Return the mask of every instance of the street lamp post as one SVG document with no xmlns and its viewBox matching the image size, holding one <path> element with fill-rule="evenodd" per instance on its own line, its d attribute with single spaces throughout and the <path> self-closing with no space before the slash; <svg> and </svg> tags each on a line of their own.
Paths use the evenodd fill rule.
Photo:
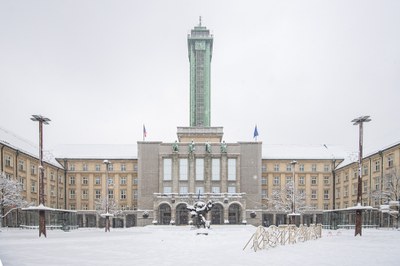
<svg viewBox="0 0 400 266">
<path fill-rule="evenodd" d="M 360 117 L 352 120 L 353 125 L 359 125 L 359 148 L 358 169 L 358 184 L 357 201 L 357 205 L 355 221 L 355 236 L 360 235 L 361 237 L 362 233 L 362 212 L 361 208 L 362 198 L 362 162 L 363 140 L 363 123 L 371 121 L 370 116 L 362 116 Z"/>
<path fill-rule="evenodd" d="M 108 188 L 109 184 L 108 169 L 111 162 L 107 160 L 104 160 L 103 162 L 106 166 L 106 201 L 105 212 L 106 210 L 105 219 L 105 232 L 109 232 L 110 231 L 109 208 L 109 194 L 108 196 L 109 190 Z"/>
<path fill-rule="evenodd" d="M 291 162 L 293 174 L 292 179 L 293 186 L 292 193 L 292 219 L 291 223 L 294 224 L 295 224 L 295 193 L 295 166 L 297 163 L 298 162 L 294 160 Z"/>
<path fill-rule="evenodd" d="M 39 179 L 39 205 L 41 205 L 44 207 L 45 203 L 44 192 L 44 177 L 43 156 L 43 124 L 49 124 L 50 119 L 40 115 L 32 115 L 32 119 L 30 120 L 39 122 L 39 172 L 40 170 Z M 39 209 L 39 237 L 41 237 L 42 233 L 46 238 L 46 229 L 45 210 L 43 209 Z"/>
</svg>

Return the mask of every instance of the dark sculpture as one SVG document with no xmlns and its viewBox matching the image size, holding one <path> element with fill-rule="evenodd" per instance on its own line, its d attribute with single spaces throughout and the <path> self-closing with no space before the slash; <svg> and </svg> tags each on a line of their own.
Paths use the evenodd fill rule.
<svg viewBox="0 0 400 266">
<path fill-rule="evenodd" d="M 202 201 L 198 201 L 192 206 L 188 205 L 187 208 L 190 211 L 191 217 L 194 221 L 195 225 L 199 228 L 202 226 L 205 228 L 210 228 L 210 224 L 206 219 L 205 217 L 207 213 L 211 210 L 214 205 L 214 203 L 210 200 L 206 203 Z"/>
</svg>

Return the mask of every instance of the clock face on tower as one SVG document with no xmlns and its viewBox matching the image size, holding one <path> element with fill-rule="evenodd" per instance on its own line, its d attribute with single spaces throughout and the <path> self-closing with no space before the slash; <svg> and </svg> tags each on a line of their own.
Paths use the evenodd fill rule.
<svg viewBox="0 0 400 266">
<path fill-rule="evenodd" d="M 195 50 L 205 50 L 205 41 L 196 41 L 195 44 Z"/>
</svg>

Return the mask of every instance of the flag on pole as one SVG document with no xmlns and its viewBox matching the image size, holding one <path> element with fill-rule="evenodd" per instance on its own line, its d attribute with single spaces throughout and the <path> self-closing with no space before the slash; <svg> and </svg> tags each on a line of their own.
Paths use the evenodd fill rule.
<svg viewBox="0 0 400 266">
<path fill-rule="evenodd" d="M 257 142 L 257 138 L 259 134 L 258 135 L 257 125 L 255 125 L 254 134 L 253 133 L 253 137 Z"/>
<path fill-rule="evenodd" d="M 147 133 L 144 123 L 143 126 L 143 141 L 145 141 L 146 136 L 147 138 Z"/>
</svg>

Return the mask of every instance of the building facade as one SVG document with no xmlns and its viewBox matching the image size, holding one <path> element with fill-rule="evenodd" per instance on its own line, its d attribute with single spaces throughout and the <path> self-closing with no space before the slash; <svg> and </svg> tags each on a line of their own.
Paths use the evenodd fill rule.
<svg viewBox="0 0 400 266">
<path fill-rule="evenodd" d="M 190 127 L 177 127 L 177 142 L 141 141 L 134 145 L 71 145 L 66 149 L 56 150 L 56 156 L 45 160 L 45 205 L 52 208 L 77 211 L 77 224 L 82 227 L 93 227 L 104 226 L 105 219 L 100 215 L 105 212 L 104 199 L 113 204 L 113 227 L 143 226 L 150 224 L 168 224 L 181 225 L 190 224 L 191 218 L 186 206 L 192 205 L 197 201 L 211 201 L 215 204 L 207 218 L 213 224 L 231 224 L 276 225 L 289 223 L 291 214 L 297 224 L 321 223 L 324 212 L 343 210 L 356 204 L 358 163 L 344 161 L 344 153 L 338 153 L 324 145 L 297 147 L 286 145 L 264 145 L 260 142 L 246 142 L 226 143 L 223 139 L 223 127 L 211 127 L 211 65 L 213 38 L 208 29 L 201 25 L 201 21 L 188 36 L 188 48 L 190 67 Z M 392 192 L 393 184 L 399 180 L 400 143 L 363 158 L 362 171 L 363 192 L 362 203 L 377 209 L 388 202 L 400 199 L 399 191 Z M 0 171 L 5 173 L 6 178 L 18 180 L 22 185 L 24 199 L 38 206 L 39 168 L 38 150 L 0 127 Z M 18 212 L 5 217 L 5 224 L 9 226 L 19 225 L 24 222 L 18 219 Z M 390 224 L 390 211 L 385 215 L 381 215 L 380 225 Z M 105 165 L 104 160 L 108 160 L 110 164 Z"/>
</svg>

